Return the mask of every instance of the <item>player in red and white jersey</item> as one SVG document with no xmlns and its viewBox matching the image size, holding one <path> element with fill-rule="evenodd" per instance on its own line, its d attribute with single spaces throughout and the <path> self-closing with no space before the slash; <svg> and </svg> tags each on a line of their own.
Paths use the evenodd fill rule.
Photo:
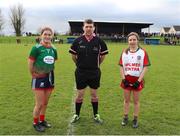
<svg viewBox="0 0 180 136">
<path fill-rule="evenodd" d="M 128 121 L 128 115 L 129 111 L 130 99 L 131 93 L 133 94 L 134 110 L 133 128 L 138 128 L 138 121 L 137 121 L 140 107 L 139 100 L 140 91 L 144 88 L 144 76 L 147 70 L 147 66 L 150 66 L 150 63 L 147 52 L 139 46 L 139 37 L 137 33 L 133 32 L 131 32 L 128 36 L 128 45 L 129 47 L 122 52 L 119 63 L 120 67 L 120 73 L 122 78 L 122 82 L 120 84 L 124 91 L 124 116 L 122 121 L 122 125 L 124 126 L 127 125 Z"/>
</svg>

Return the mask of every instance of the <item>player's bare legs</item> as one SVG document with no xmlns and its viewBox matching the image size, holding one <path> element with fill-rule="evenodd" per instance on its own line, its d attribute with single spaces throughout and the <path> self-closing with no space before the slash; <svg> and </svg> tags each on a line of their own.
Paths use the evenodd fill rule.
<svg viewBox="0 0 180 136">
<path fill-rule="evenodd" d="M 44 91 L 44 98 L 42 107 L 40 113 L 40 124 L 45 127 L 48 128 L 52 127 L 51 126 L 45 119 L 45 115 L 48 103 L 52 90 L 48 90 Z"/>
<path fill-rule="evenodd" d="M 40 112 L 42 108 L 44 96 L 44 91 L 34 91 L 35 99 L 35 104 L 33 112 L 33 116 L 34 120 L 33 125 L 36 130 L 40 132 L 42 132 L 46 129 L 39 124 L 39 120 Z"/>
<path fill-rule="evenodd" d="M 136 128 L 138 127 L 138 122 L 137 122 L 140 108 L 140 101 L 139 103 L 140 92 L 138 91 L 133 91 L 133 95 L 134 109 L 134 114 L 133 127 Z"/>
<path fill-rule="evenodd" d="M 130 101 L 131 91 L 124 89 L 124 117 L 121 124 L 124 126 L 127 125 L 128 121 L 128 115 L 129 111 Z"/>
</svg>

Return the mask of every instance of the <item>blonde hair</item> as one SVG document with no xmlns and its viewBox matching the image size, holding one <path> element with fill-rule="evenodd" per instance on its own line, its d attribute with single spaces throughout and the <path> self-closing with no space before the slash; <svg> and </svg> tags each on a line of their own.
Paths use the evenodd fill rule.
<svg viewBox="0 0 180 136">
<path fill-rule="evenodd" d="M 47 27 L 43 27 L 40 32 L 41 36 L 44 32 L 44 31 L 48 31 L 47 30 L 51 32 L 52 35 L 54 35 L 54 30 L 53 32 L 52 28 L 45 26 Z"/>
<path fill-rule="evenodd" d="M 129 39 L 130 36 L 136 36 L 136 37 L 139 42 L 140 38 L 139 36 L 138 33 L 134 32 L 133 32 L 132 32 L 128 34 L 127 38 Z"/>
<path fill-rule="evenodd" d="M 133 32 L 132 32 L 127 35 L 127 39 L 129 39 L 130 36 L 135 36 L 139 42 L 140 38 L 138 34 L 139 33 Z M 125 48 L 125 53 L 128 54 L 128 52 L 129 48 L 127 48 L 126 50 Z M 138 43 L 138 47 L 141 48 L 139 45 Z"/>
</svg>

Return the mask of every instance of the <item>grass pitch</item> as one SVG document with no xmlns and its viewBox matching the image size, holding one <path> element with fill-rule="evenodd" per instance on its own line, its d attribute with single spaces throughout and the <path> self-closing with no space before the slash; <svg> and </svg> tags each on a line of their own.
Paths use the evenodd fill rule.
<svg viewBox="0 0 180 136">
<path fill-rule="evenodd" d="M 0 130 L 0 134 L 27 135 L 36 135 L 40 134 L 49 135 L 71 134 L 76 135 L 111 135 L 115 134 L 124 135 L 131 135 L 138 134 L 152 135 L 156 134 L 167 135 L 173 134 L 180 135 L 180 110 L 179 106 L 180 100 L 180 54 L 179 56 L 180 47 L 176 46 L 146 46 L 142 45 L 142 47 L 146 49 L 150 57 L 151 65 L 145 77 L 146 83 L 145 89 L 142 91 L 140 100 L 141 104 L 139 124 L 139 129 L 133 129 L 130 122 L 128 126 L 124 127 L 120 125 L 123 113 L 123 94 L 122 90 L 119 86 L 120 78 L 118 62 L 122 50 L 128 45 L 108 43 L 109 53 L 101 67 L 102 72 L 101 85 L 100 89 L 98 90 L 99 100 L 99 112 L 104 121 L 104 125 L 98 125 L 93 122 L 92 111 L 88 88 L 87 90 L 81 112 L 81 119 L 76 125 L 70 125 L 69 122 L 73 113 L 73 100 L 76 92 L 74 90 L 74 72 L 75 66 L 68 51 L 70 45 L 66 44 L 60 45 L 56 45 L 58 52 L 58 61 L 56 62 L 55 75 L 55 80 L 56 86 L 55 90 L 52 94 L 47 110 L 46 116 L 48 121 L 54 126 L 43 133 L 35 132 L 32 126 L 32 112 L 34 104 L 34 97 L 30 87 L 31 79 L 27 65 L 27 59 L 32 45 L 28 44 L 27 46 L 14 44 L 2 43 L 0 45 L 0 123 L 1 121 Z M 130 121 L 133 117 L 132 115 L 133 111 L 133 105 L 131 105 L 130 116 Z"/>
</svg>

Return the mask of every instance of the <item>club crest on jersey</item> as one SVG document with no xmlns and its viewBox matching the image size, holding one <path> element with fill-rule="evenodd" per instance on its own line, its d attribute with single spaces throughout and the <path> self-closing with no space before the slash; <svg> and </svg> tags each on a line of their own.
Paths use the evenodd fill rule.
<svg viewBox="0 0 180 136">
<path fill-rule="evenodd" d="M 79 45 L 83 43 L 82 39 L 80 42 L 79 40 Z"/>
<path fill-rule="evenodd" d="M 141 56 L 137 56 L 137 60 L 141 60 Z"/>
<path fill-rule="evenodd" d="M 93 49 L 94 51 L 98 51 L 98 47 L 94 47 Z"/>
</svg>

